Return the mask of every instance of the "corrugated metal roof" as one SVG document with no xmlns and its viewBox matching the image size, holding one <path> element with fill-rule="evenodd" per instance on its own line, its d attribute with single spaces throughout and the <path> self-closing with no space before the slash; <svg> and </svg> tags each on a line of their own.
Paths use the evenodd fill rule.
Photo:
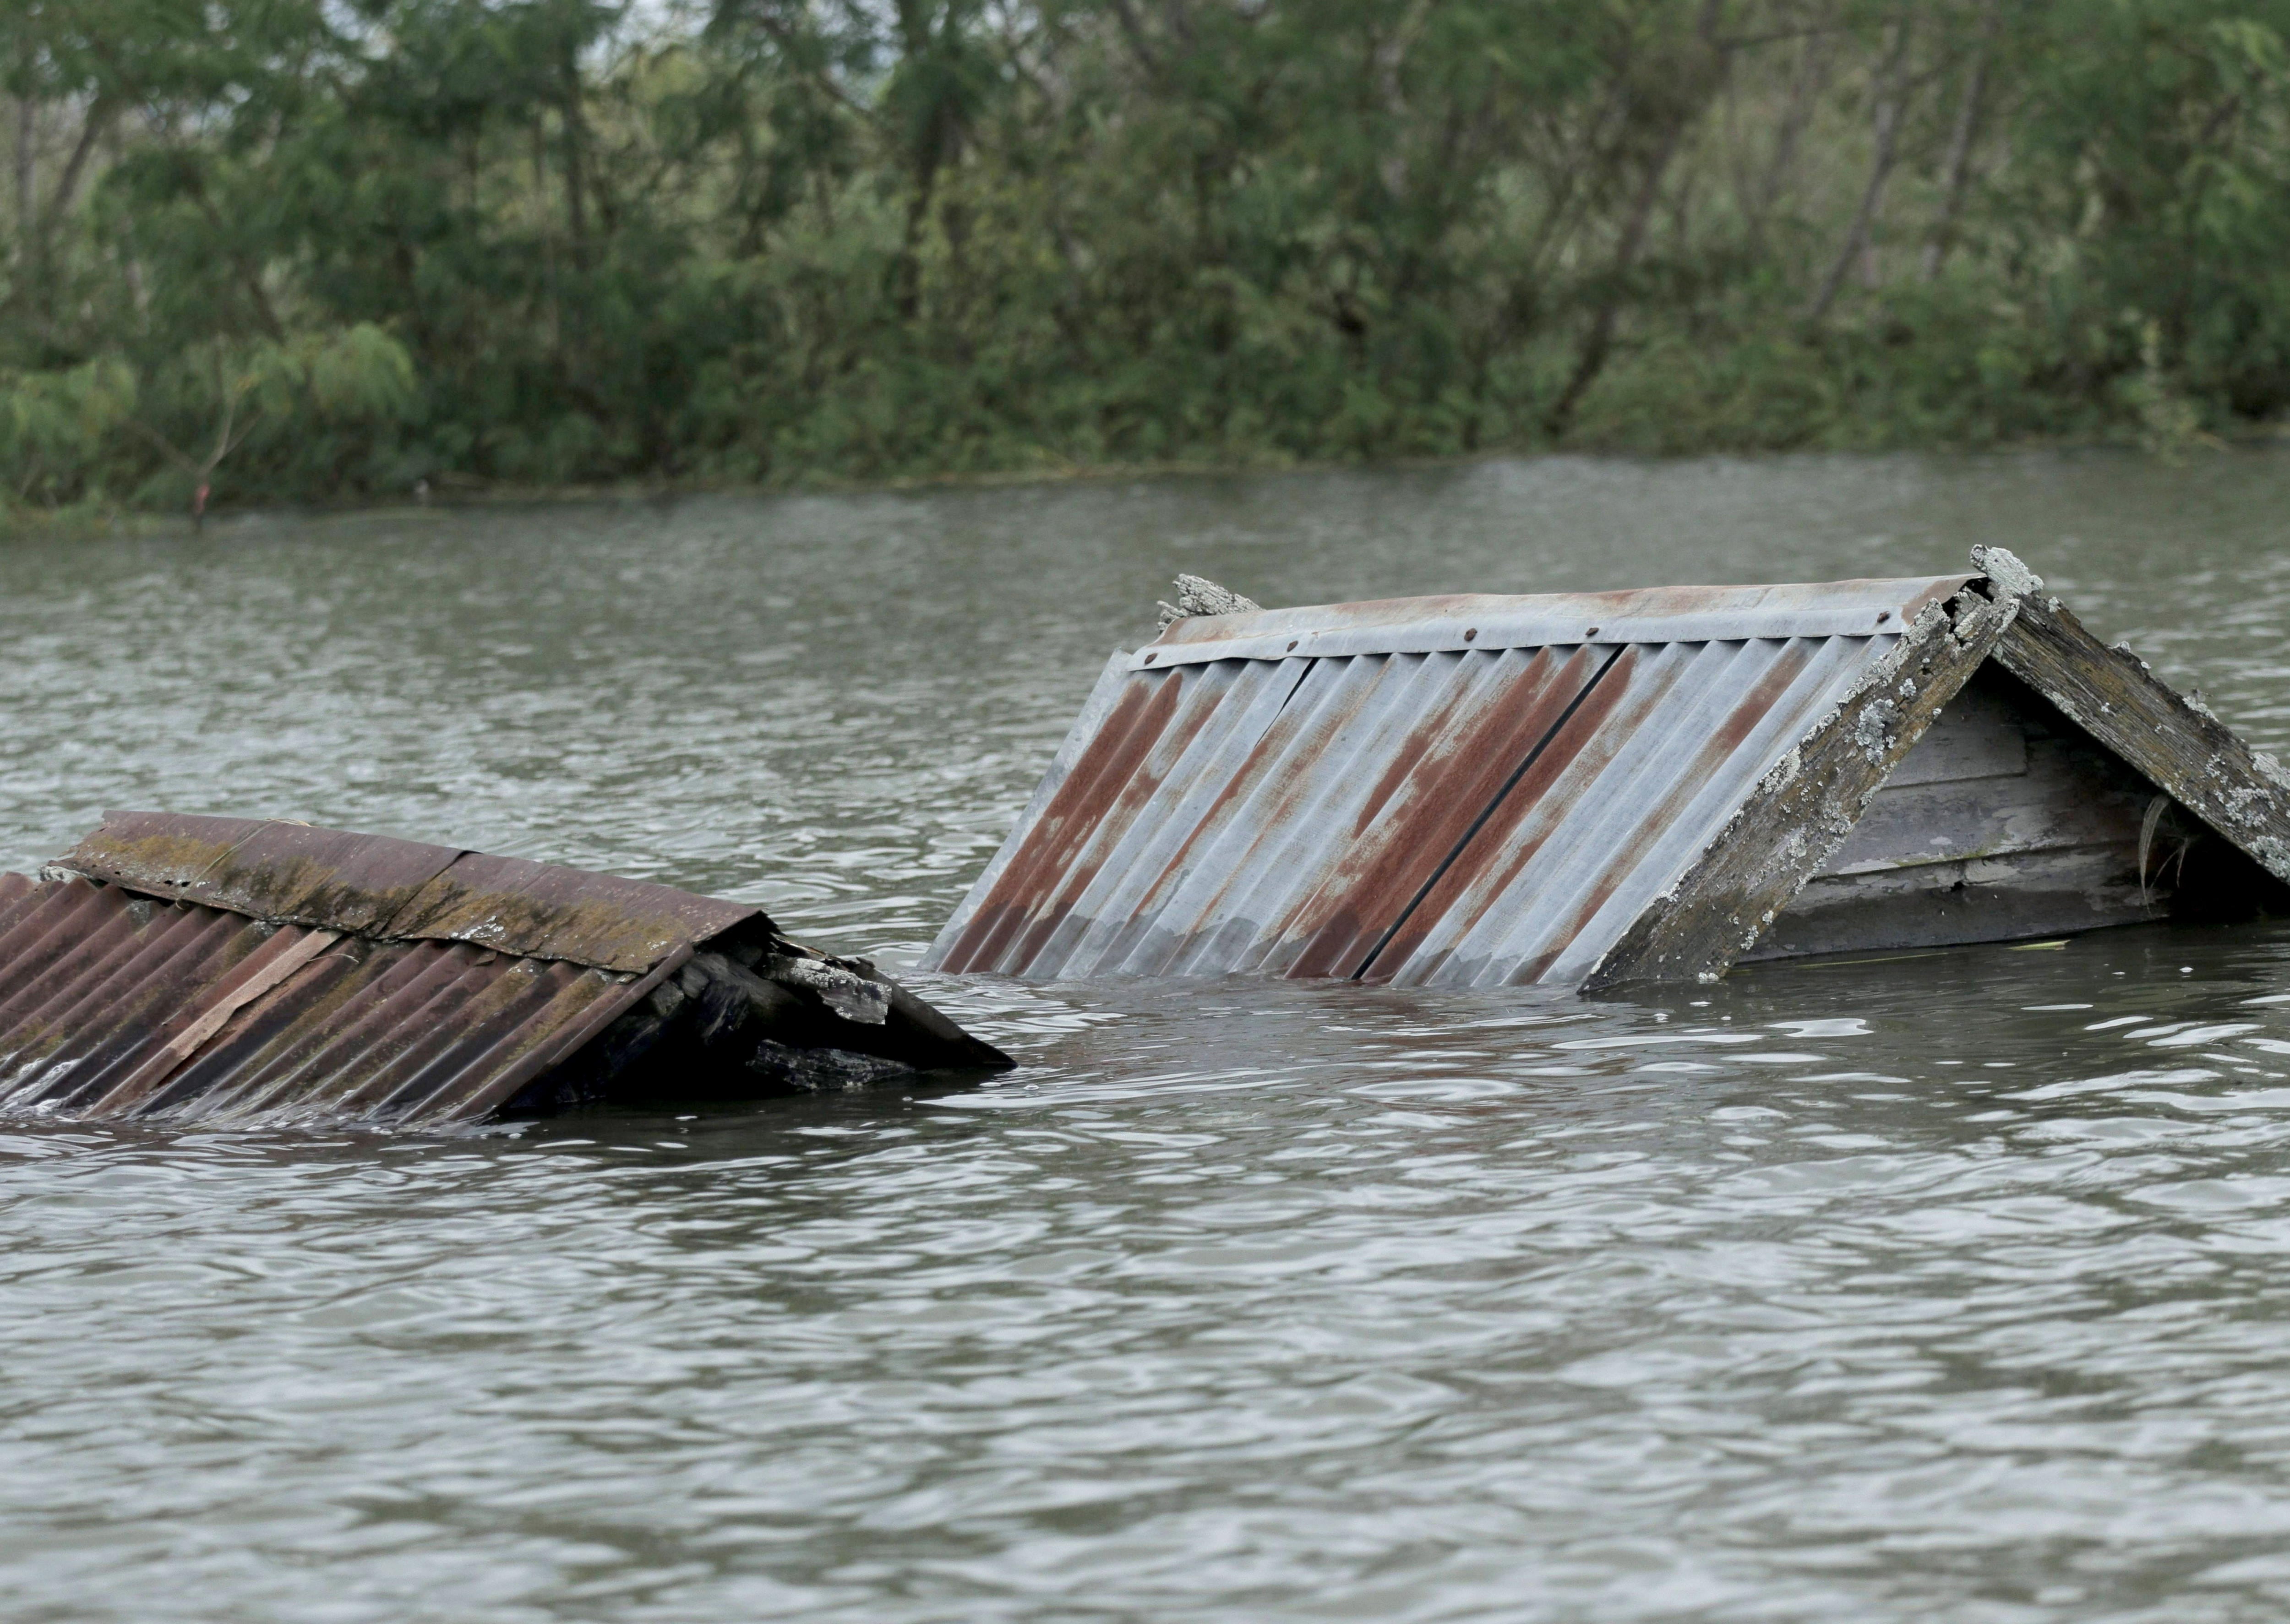
<svg viewBox="0 0 2290 1624">
<path fill-rule="evenodd" d="M 1896 644 L 1899 631 L 1971 578 L 1951 576 L 1814 586 L 1683 588 L 1536 597 L 1461 596 L 1180 620 L 1154 644 L 1114 660 L 1021 822 L 925 958 L 925 967 L 1050 978 L 1258 972 L 1452 985 L 1579 981 L 1718 833 L 1772 766 Z"/>
<path fill-rule="evenodd" d="M 320 1118 L 406 1127 L 481 1119 L 573 1052 L 690 956 L 683 943 L 640 974 L 434 940 L 386 941 L 293 923 L 276 924 L 196 902 L 172 901 L 75 877 L 43 882 L 0 874 L 0 1108 L 98 1118 L 151 1116 L 270 1125 Z"/>
<path fill-rule="evenodd" d="M 861 962 L 833 958 L 785 940 L 757 908 L 612 876 L 444 847 L 276 821 L 116 812 L 41 882 L 0 873 L 0 1107 L 98 1118 L 147 1117 L 276 1125 L 321 1119 L 403 1127 L 476 1120 L 516 1101 L 529 1084 L 556 1104 L 654 1087 L 753 1087 L 788 1070 L 753 1064 L 763 1051 L 805 1053 L 815 1076 L 851 1076 L 858 1056 L 916 1068 L 1008 1067 L 1009 1060 Z M 705 947 L 677 993 L 569 1073 L 555 1071 Z"/>
</svg>

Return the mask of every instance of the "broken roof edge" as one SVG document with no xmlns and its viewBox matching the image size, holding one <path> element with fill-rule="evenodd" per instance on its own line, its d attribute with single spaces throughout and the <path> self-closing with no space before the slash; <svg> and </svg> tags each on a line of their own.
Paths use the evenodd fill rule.
<svg viewBox="0 0 2290 1624">
<path fill-rule="evenodd" d="M 763 914 L 755 907 L 615 876 L 447 847 L 284 821 L 145 812 L 106 812 L 103 822 L 54 866 L 164 900 L 197 903 L 273 924 L 289 924 L 385 940 L 455 940 L 521 957 L 561 961 L 625 974 L 645 974 L 669 956 Z"/>
<path fill-rule="evenodd" d="M 1956 574 L 1776 585 L 1663 587 L 1598 592 L 1517 596 L 1463 594 L 1192 616 L 1167 624 L 1157 639 L 1129 655 L 1123 668 L 1134 670 L 1231 659 L 1269 659 L 1502 649 L 1585 643 L 1657 643 L 1870 635 L 1898 632 L 1929 606 L 1950 597 L 1976 576 Z"/>
<path fill-rule="evenodd" d="M 1857 824 L 1870 798 L 1978 668 L 1991 659 L 2277 879 L 2290 881 L 2290 779 L 2272 756 L 2253 750 L 2199 701 L 2164 683 L 2126 644 L 2104 645 L 2006 548 L 1974 548 L 1975 576 L 1943 604 L 1930 605 L 1899 644 L 1789 752 L 1668 891 L 1654 900 L 1593 968 L 1582 991 L 1648 980 L 1715 980 L 1750 948 Z"/>
</svg>

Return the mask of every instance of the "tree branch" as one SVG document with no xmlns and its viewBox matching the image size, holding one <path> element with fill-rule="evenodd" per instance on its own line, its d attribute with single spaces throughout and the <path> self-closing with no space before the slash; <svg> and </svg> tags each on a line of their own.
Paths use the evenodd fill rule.
<svg viewBox="0 0 2290 1624">
<path fill-rule="evenodd" d="M 1870 174 L 1842 245 L 1805 312 L 1806 321 L 1822 320 L 1834 302 L 1852 263 L 1865 244 L 1897 153 L 1897 142 L 1903 105 L 1903 69 L 1911 29 L 1910 19 L 1904 17 L 1893 25 L 1893 39 L 1878 76 L 1878 93 L 1873 112 L 1876 139 Z"/>
</svg>

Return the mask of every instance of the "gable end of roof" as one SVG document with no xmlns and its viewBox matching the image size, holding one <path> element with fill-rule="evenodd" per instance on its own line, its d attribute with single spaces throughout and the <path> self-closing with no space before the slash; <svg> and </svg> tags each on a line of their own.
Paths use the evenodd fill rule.
<svg viewBox="0 0 2290 1624">
<path fill-rule="evenodd" d="M 2274 876 L 2290 882 L 2290 779 L 2273 757 L 2254 751 L 2198 701 L 2162 682 L 2128 647 L 2102 645 L 2056 597 L 2034 591 L 2017 600 L 2018 612 L 1995 651 L 1998 662 Z"/>
<path fill-rule="evenodd" d="M 1898 644 L 1770 771 L 1667 894 L 1657 898 L 1619 938 L 1582 984 L 1586 991 L 1636 981 L 1714 980 L 1748 949 L 1852 830 L 1871 796 L 1998 645 L 2020 612 L 2021 599 L 1989 597 L 1986 580 L 1974 580 L 1947 601 L 1926 605 Z"/>
</svg>

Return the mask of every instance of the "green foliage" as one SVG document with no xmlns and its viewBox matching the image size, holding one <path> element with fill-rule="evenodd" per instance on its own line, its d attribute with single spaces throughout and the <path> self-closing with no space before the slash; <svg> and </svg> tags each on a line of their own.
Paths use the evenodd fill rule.
<svg viewBox="0 0 2290 1624">
<path fill-rule="evenodd" d="M 779 484 L 1132 462 L 1286 463 L 1561 444 L 1653 451 L 1985 443 L 2030 435 L 2118 435 L 2173 455 L 2290 407 L 2290 0 L 717 0 L 705 17 L 572 0 L 28 0 L 0 15 L 0 76 L 13 161 L 0 309 L 0 487 L 18 508 L 292 500 L 364 498 L 443 482 L 571 483 L 635 478 Z"/>
<path fill-rule="evenodd" d="M 84 470 L 101 461 L 115 431 L 130 420 L 136 405 L 136 380 L 131 369 L 116 359 L 102 359 L 50 372 L 0 372 L 0 466 L 8 471 L 11 504 L 54 506 L 80 493 L 76 488 Z"/>
</svg>

